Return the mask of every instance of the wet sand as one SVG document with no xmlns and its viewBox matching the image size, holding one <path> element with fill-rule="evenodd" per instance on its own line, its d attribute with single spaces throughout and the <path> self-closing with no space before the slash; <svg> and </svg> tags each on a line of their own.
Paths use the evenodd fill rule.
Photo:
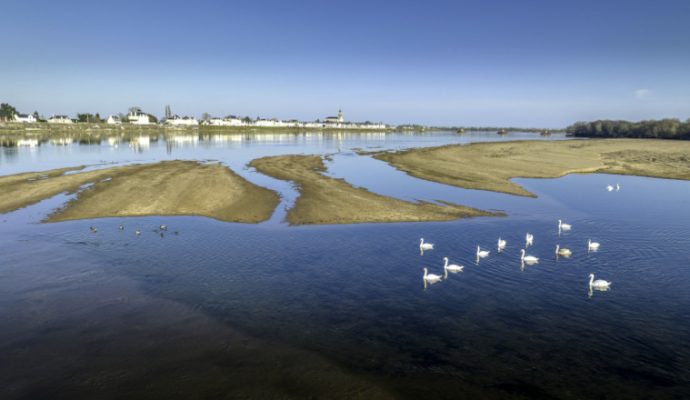
<svg viewBox="0 0 690 400">
<path fill-rule="evenodd" d="M 363 188 L 355 187 L 341 179 L 335 179 L 322 174 L 327 170 L 321 157 L 312 155 L 291 155 L 267 157 L 254 160 L 249 164 L 260 172 L 275 178 L 295 182 L 300 194 L 294 206 L 288 211 L 287 218 L 288 222 L 293 225 L 308 224 L 339 224 L 377 222 L 444 221 L 467 217 L 500 215 L 472 208 L 451 204 L 439 205 L 426 202 L 412 203 L 373 193 Z"/>
<path fill-rule="evenodd" d="M 637 139 L 611 139 L 607 140 L 523 141 L 479 143 L 407 150 L 395 152 L 377 152 L 373 156 L 414 177 L 468 189 L 487 190 L 517 195 L 535 197 L 535 195 L 510 180 L 514 178 L 555 178 L 574 173 L 604 173 L 690 180 L 690 142 L 684 141 Z"/>
<path fill-rule="evenodd" d="M 82 167 L 0 177 L 0 213 L 9 212 L 38 202 L 64 192 L 73 193 L 78 192 L 77 197 L 46 218 L 48 222 L 93 218 L 159 215 L 186 215 L 205 216 L 223 221 L 257 223 L 268 219 L 279 202 L 279 197 L 275 192 L 252 184 L 221 164 L 202 164 L 192 161 L 171 161 L 158 163 L 117 167 L 78 173 L 64 174 L 69 171 L 79 171 Z M 88 184 L 92 186 L 81 189 Z"/>
</svg>

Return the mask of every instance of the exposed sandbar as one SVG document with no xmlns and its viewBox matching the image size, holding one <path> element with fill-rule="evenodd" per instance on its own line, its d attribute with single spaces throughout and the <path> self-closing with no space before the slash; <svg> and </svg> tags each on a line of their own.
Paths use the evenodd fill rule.
<svg viewBox="0 0 690 400">
<path fill-rule="evenodd" d="M 327 170 L 320 156 L 310 155 L 290 155 L 267 157 L 254 160 L 249 164 L 260 172 L 278 179 L 296 182 L 300 194 L 294 206 L 288 211 L 287 219 L 290 224 L 340 224 L 378 222 L 443 221 L 466 217 L 493 215 L 502 215 L 453 204 L 439 205 L 426 202 L 409 202 L 373 193 L 363 188 L 357 188 L 343 180 L 322 175 Z"/>
<path fill-rule="evenodd" d="M 470 189 L 487 190 L 523 196 L 535 196 L 511 180 L 515 178 L 556 178 L 572 173 L 606 173 L 690 180 L 690 142 L 662 140 L 634 139 L 628 140 L 612 139 L 606 140 L 527 141 L 496 142 L 414 149 L 395 152 L 379 152 L 373 157 L 387 162 L 396 168 L 418 178 Z"/>
<path fill-rule="evenodd" d="M 192 161 L 171 161 L 151 164 L 124 166 L 71 174 L 64 173 L 82 168 L 64 169 L 0 177 L 0 212 L 12 211 L 64 192 L 79 192 L 76 197 L 46 219 L 50 222 L 91 218 L 160 215 L 189 215 L 204 216 L 224 221 L 254 223 L 269 219 L 280 199 L 275 192 L 252 184 L 221 164 L 202 164 Z M 92 184 L 87 189 L 79 190 L 85 184 Z"/>
</svg>

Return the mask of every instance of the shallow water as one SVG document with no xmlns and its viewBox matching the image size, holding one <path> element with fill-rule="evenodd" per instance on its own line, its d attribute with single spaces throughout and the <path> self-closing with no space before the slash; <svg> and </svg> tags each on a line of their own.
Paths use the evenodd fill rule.
<svg viewBox="0 0 690 400">
<path fill-rule="evenodd" d="M 449 222 L 287 227 L 279 212 L 270 222 L 257 225 L 234 224 L 193 217 L 120 218 L 45 224 L 36 222 L 66 199 L 62 196 L 0 217 L 0 300 L 3 328 L 0 332 L 0 389 L 3 398 L 180 397 L 257 397 L 386 398 L 685 398 L 690 391 L 690 182 L 610 175 L 573 175 L 558 179 L 519 179 L 519 183 L 540 197 L 535 199 L 460 189 L 411 178 L 378 161 L 355 155 L 352 148 L 396 148 L 499 139 L 495 134 L 459 136 L 437 133 L 363 137 L 279 136 L 269 140 L 218 140 L 201 143 L 190 138 L 152 144 L 145 150 L 109 145 L 6 149 L 0 165 L 1 174 L 82 164 L 121 163 L 180 158 L 221 160 L 252 181 L 280 191 L 286 198 L 283 208 L 295 197 L 290 185 L 241 168 L 252 158 L 271 154 L 335 153 L 328 173 L 380 193 L 406 199 L 446 200 L 483 208 L 507 210 L 506 218 L 481 218 Z M 424 289 L 422 267 L 441 275 L 444 255 L 466 269 Z M 519 252 L 527 230 L 536 236 L 527 253 L 540 257 L 540 264 L 520 266 Z M 587 274 L 613 282 L 611 291 L 588 293 Z M 572 249 L 573 257 L 556 259 L 555 244 Z M 419 237 L 435 244 L 435 250 L 419 255 Z M 558 218 L 572 224 L 574 230 L 557 235 Z M 587 253 L 587 238 L 602 242 L 600 251 Z M 492 252 L 476 264 L 476 245 Z M 606 184 L 620 182 L 621 192 L 605 192 Z M 509 243 L 499 254 L 495 247 L 499 235 Z M 163 222 L 170 228 L 162 236 L 153 230 Z"/>
</svg>

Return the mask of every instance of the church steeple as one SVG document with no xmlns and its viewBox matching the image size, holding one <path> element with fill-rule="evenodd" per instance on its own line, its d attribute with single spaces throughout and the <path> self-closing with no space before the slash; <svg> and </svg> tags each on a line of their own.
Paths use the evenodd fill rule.
<svg viewBox="0 0 690 400">
<path fill-rule="evenodd" d="M 337 116 L 339 122 L 344 122 L 344 117 L 341 109 L 339 109 Z"/>
</svg>

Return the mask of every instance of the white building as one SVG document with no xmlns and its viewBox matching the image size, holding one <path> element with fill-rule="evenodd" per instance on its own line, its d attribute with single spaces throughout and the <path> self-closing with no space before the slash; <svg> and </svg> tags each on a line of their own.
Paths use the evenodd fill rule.
<svg viewBox="0 0 690 400">
<path fill-rule="evenodd" d="M 143 113 L 141 109 L 134 107 L 128 114 L 127 118 L 130 123 L 138 125 L 146 125 L 150 124 L 150 120 L 149 115 Z"/>
<path fill-rule="evenodd" d="M 233 116 L 231 116 L 224 118 L 212 118 L 206 121 L 204 121 L 205 125 L 216 126 L 242 126 L 246 125 L 241 119 Z"/>
<path fill-rule="evenodd" d="M 165 121 L 166 124 L 176 126 L 195 126 L 199 124 L 197 120 L 193 117 L 180 117 L 176 115 L 175 115 Z"/>
<path fill-rule="evenodd" d="M 324 121 L 326 123 L 336 123 L 336 124 L 340 123 L 344 123 L 344 116 L 341 109 L 340 111 L 339 109 L 337 116 L 330 116 L 325 118 Z"/>
<path fill-rule="evenodd" d="M 34 123 L 36 122 L 36 118 L 31 114 L 15 114 L 14 117 L 14 122 L 27 123 Z"/>
<path fill-rule="evenodd" d="M 53 115 L 53 116 L 49 118 L 47 122 L 53 124 L 72 124 L 73 122 L 68 116 L 64 115 Z"/>
<path fill-rule="evenodd" d="M 116 116 L 110 115 L 107 120 L 107 124 L 113 124 L 118 125 L 122 123 L 122 122 L 119 116 Z"/>
</svg>

